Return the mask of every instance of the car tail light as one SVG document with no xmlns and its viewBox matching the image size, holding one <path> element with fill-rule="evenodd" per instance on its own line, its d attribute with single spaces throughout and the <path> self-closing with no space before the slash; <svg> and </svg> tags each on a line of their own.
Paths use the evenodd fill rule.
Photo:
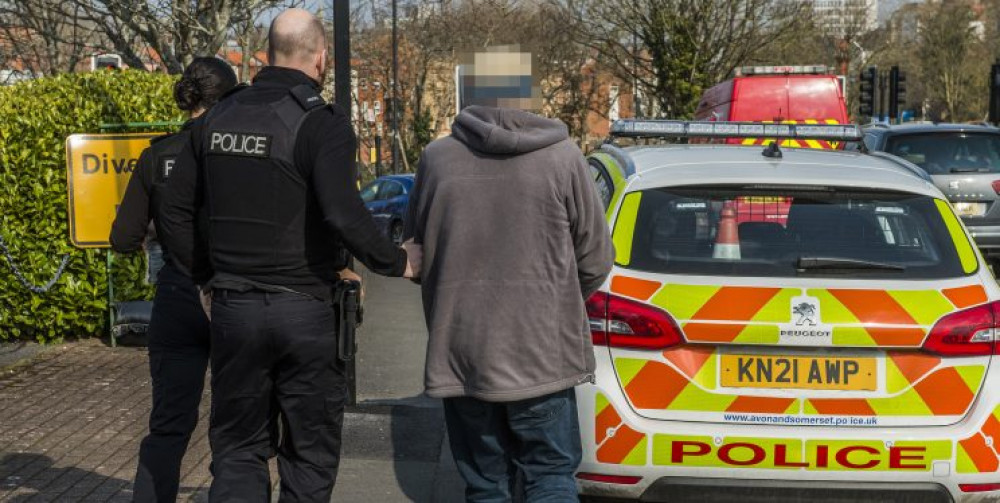
<svg viewBox="0 0 1000 503">
<path fill-rule="evenodd" d="M 602 292 L 597 292 L 587 302 L 587 310 L 594 344 L 606 344 L 612 347 L 647 349 L 662 349 L 682 343 L 683 338 L 677 324 L 669 314 L 662 310 L 645 304 Z"/>
<path fill-rule="evenodd" d="M 959 484 L 960 490 L 964 492 L 979 492 L 1000 491 L 1000 483 L 986 483 L 984 484 Z"/>
<path fill-rule="evenodd" d="M 1000 180 L 995 180 L 991 183 L 993 190 L 994 190 L 996 194 L 1000 195 Z"/>
<path fill-rule="evenodd" d="M 935 324 L 923 345 L 924 350 L 944 356 L 979 356 L 995 354 L 996 346 L 997 319 L 1000 312 L 1000 302 L 993 302 L 950 314 L 941 319 Z"/>
<path fill-rule="evenodd" d="M 636 484 L 642 480 L 642 477 L 636 476 L 613 475 L 589 473 L 579 473 L 575 476 L 582 480 L 623 485 L 632 485 Z"/>
<path fill-rule="evenodd" d="M 603 292 L 595 292 L 586 302 L 586 309 L 589 321 L 590 328 L 592 335 L 592 340 L 594 345 L 605 345 L 607 342 L 606 323 L 607 303 L 608 294 Z"/>
</svg>

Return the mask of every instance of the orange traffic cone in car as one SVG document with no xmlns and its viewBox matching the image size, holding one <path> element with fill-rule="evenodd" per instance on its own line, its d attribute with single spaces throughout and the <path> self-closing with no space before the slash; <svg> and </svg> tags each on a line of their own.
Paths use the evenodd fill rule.
<svg viewBox="0 0 1000 503">
<path fill-rule="evenodd" d="M 736 210 L 731 202 L 724 203 L 720 214 L 720 218 L 716 240 L 713 251 L 713 258 L 727 260 L 739 260 L 741 257 L 738 233 L 737 214 Z"/>
</svg>

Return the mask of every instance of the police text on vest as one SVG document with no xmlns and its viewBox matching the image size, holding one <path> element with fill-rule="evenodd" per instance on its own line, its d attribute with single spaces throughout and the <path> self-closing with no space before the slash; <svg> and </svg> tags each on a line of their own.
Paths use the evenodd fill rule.
<svg viewBox="0 0 1000 503">
<path fill-rule="evenodd" d="M 244 156 L 263 158 L 269 158 L 271 138 L 271 136 L 257 133 L 245 133 L 218 131 L 211 131 L 209 153 L 216 154 Z"/>
</svg>

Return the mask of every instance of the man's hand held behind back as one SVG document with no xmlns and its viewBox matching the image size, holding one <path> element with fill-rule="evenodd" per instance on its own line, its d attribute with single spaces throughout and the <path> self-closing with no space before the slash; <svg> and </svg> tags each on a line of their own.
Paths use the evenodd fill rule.
<svg viewBox="0 0 1000 503">
<path fill-rule="evenodd" d="M 411 279 L 416 279 L 420 277 L 423 259 L 422 246 L 415 243 L 412 238 L 403 243 L 402 246 L 407 254 L 407 265 L 404 274 L 404 278 Z"/>
</svg>

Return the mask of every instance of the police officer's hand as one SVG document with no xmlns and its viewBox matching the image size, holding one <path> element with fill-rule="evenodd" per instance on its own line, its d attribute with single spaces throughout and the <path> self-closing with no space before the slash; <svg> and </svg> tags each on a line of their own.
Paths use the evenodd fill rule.
<svg viewBox="0 0 1000 503">
<path fill-rule="evenodd" d="M 407 266 L 404 275 L 405 278 L 414 279 L 420 277 L 423 256 L 422 251 L 422 246 L 415 243 L 412 238 L 402 244 L 403 249 L 407 252 Z"/>
<path fill-rule="evenodd" d="M 347 281 L 355 281 L 361 284 L 361 300 L 363 301 L 365 297 L 365 290 L 363 281 L 361 276 L 354 271 L 348 268 L 346 268 L 338 272 L 340 280 Z"/>
</svg>

